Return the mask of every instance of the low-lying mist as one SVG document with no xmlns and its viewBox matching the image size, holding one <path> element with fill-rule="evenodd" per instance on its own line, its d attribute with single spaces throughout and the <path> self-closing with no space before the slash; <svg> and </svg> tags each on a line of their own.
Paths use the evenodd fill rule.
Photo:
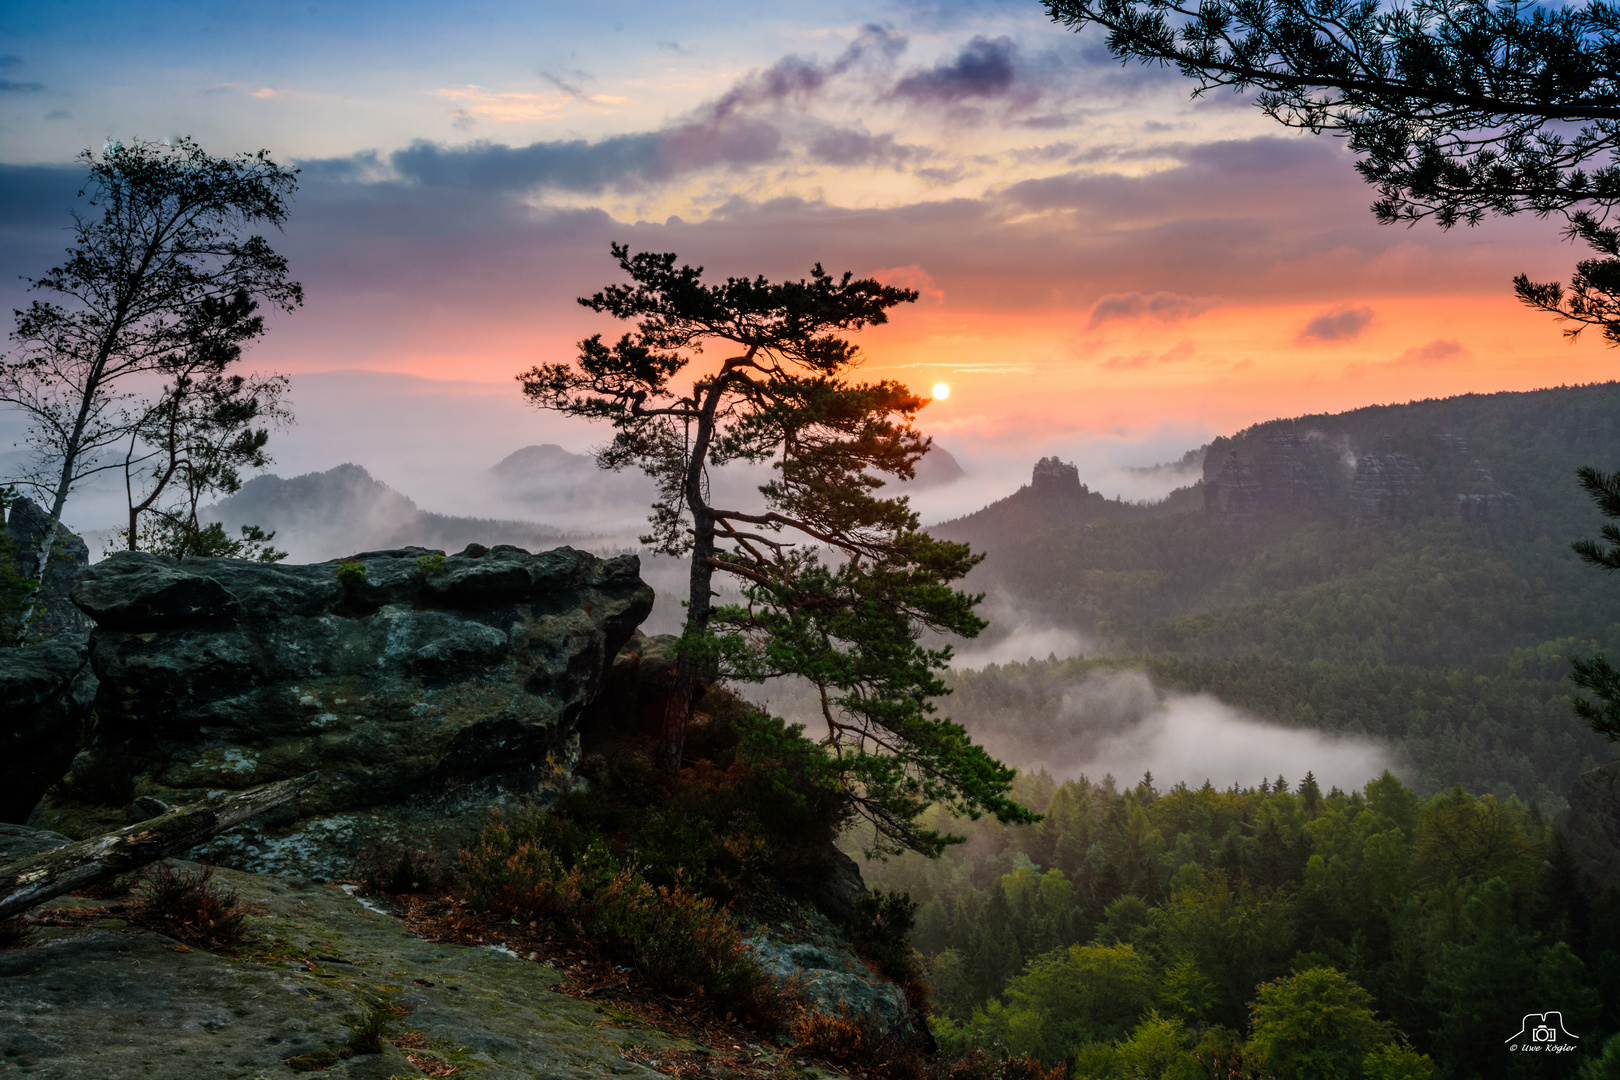
<svg viewBox="0 0 1620 1080">
<path fill-rule="evenodd" d="M 941 714 L 963 724 L 974 740 L 1003 762 L 1030 773 L 1044 769 L 1060 781 L 1085 775 L 1098 781 L 1107 773 L 1123 784 L 1133 784 L 1150 770 L 1160 791 L 1176 784 L 1250 787 L 1282 775 L 1293 784 L 1312 771 L 1323 788 L 1357 789 L 1387 769 L 1401 773 L 1399 758 L 1388 746 L 1369 739 L 1274 724 L 1205 694 L 1191 695 L 1164 691 L 1144 672 L 1131 669 L 1096 671 L 1051 699 L 1019 681 L 1017 668 L 981 673 L 957 672 L 951 680 L 957 692 L 937 702 Z M 812 736 L 825 733 L 817 698 L 807 682 L 785 679 L 746 689 L 746 696 L 784 719 L 803 724 Z"/>
<path fill-rule="evenodd" d="M 1276 725 L 1226 704 L 1209 694 L 1192 695 L 1162 692 L 1144 672 L 1128 670 L 1096 673 L 1064 695 L 1056 723 L 1071 736 L 1066 747 L 1041 764 L 1063 779 L 1084 773 L 1096 779 L 1109 772 L 1122 782 L 1133 782 L 1151 770 L 1160 789 L 1179 782 L 1197 787 L 1207 780 L 1218 788 L 1250 786 L 1280 775 L 1296 783 L 1309 770 L 1325 788 L 1357 789 L 1386 770 L 1399 771 L 1391 749 L 1373 740 Z M 1007 743 L 1009 760 L 1019 760 L 1013 741 Z"/>
</svg>

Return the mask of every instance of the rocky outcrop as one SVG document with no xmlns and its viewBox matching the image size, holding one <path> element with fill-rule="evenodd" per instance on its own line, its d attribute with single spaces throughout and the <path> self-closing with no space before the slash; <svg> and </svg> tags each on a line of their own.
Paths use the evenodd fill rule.
<svg viewBox="0 0 1620 1080">
<path fill-rule="evenodd" d="M 1339 451 L 1311 433 L 1304 436 L 1290 429 L 1213 440 L 1203 460 L 1203 492 L 1205 512 L 1233 529 L 1245 530 L 1263 515 L 1319 512 L 1332 507 L 1342 492 L 1344 467 Z"/>
<path fill-rule="evenodd" d="M 903 991 L 894 983 L 874 976 L 868 967 L 851 951 L 827 940 L 792 942 L 758 938 L 749 944 L 767 971 L 781 980 L 796 979 L 807 1005 L 818 1012 L 835 1017 L 843 1012 L 858 1018 L 882 1035 L 903 1039 L 912 1031 L 916 1018 Z"/>
<path fill-rule="evenodd" d="M 1284 511 L 1314 508 L 1330 496 L 1333 485 L 1327 481 L 1307 451 L 1306 443 L 1294 432 L 1286 431 L 1264 435 L 1255 458 L 1254 471 L 1266 509 Z"/>
<path fill-rule="evenodd" d="M 71 601 L 71 589 L 89 563 L 88 547 L 82 537 L 59 527 L 37 599 L 43 601 L 44 609 L 29 627 L 30 637 L 52 637 L 89 633 L 92 623 Z M 27 579 L 36 579 L 38 568 L 37 552 L 50 517 L 47 511 L 27 498 L 19 498 L 11 506 L 4 526 L 16 546 L 15 557 L 19 572 Z"/>
<path fill-rule="evenodd" d="M 6 866 L 71 842 L 69 838 L 53 832 L 10 823 L 0 823 L 0 866 Z"/>
<path fill-rule="evenodd" d="M 88 641 L 84 636 L 69 635 L 26 647 L 0 648 L 0 760 L 0 822 L 24 823 L 43 793 L 66 773 L 85 736 L 85 725 L 98 685 L 88 663 Z"/>
<path fill-rule="evenodd" d="M 1217 466 L 1217 471 L 1211 472 L 1210 460 L 1206 459 L 1203 494 L 1206 513 L 1229 525 L 1240 525 L 1252 520 L 1261 508 L 1261 487 L 1253 471 L 1233 449 Z"/>
<path fill-rule="evenodd" d="M 1080 496 L 1085 490 L 1080 482 L 1078 467 L 1071 463 L 1066 463 L 1054 456 L 1040 458 L 1032 469 L 1031 489 L 1039 496 Z"/>
<path fill-rule="evenodd" d="M 296 804 L 210 843 L 201 853 L 234 868 L 333 876 L 348 872 L 357 849 L 371 842 L 419 843 L 511 797 L 547 797 L 571 784 L 579 746 L 577 722 L 618 649 L 651 610 L 653 596 L 633 555 L 606 560 L 568 548 L 533 555 L 516 547 L 471 547 L 452 557 L 419 549 L 370 552 L 349 560 L 299 566 L 119 553 L 86 571 L 73 598 L 96 622 L 89 655 L 100 685 L 90 743 L 34 813 L 30 824 L 82 836 L 136 821 L 157 803 L 177 804 L 319 770 L 322 781 Z"/>
<path fill-rule="evenodd" d="M 1509 492 L 1496 492 L 1485 494 L 1458 494 L 1455 498 L 1456 515 L 1466 521 L 1481 522 L 1501 520 L 1517 515 L 1519 511 L 1519 500 Z"/>
<path fill-rule="evenodd" d="M 1575 863 L 1601 893 L 1611 888 L 1620 888 L 1620 759 L 1580 774 L 1569 793 L 1566 808 L 1556 818 L 1555 827 L 1564 837 Z"/>
<path fill-rule="evenodd" d="M 1365 454 L 1358 459 L 1350 497 L 1358 519 L 1386 519 L 1404 517 L 1411 514 L 1416 500 L 1422 489 L 1422 470 L 1417 460 L 1407 453 L 1394 452 L 1379 454 Z"/>
</svg>

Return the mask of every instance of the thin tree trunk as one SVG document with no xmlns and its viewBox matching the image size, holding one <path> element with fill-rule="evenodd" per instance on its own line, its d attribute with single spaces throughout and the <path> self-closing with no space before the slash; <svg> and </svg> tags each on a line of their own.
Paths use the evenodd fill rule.
<svg viewBox="0 0 1620 1080">
<path fill-rule="evenodd" d="M 729 364 L 709 387 L 698 418 L 688 465 L 685 490 L 688 507 L 693 517 L 693 547 L 690 564 L 688 610 L 682 637 L 682 645 L 695 642 L 706 630 L 712 603 L 712 560 L 715 549 L 713 516 L 703 498 L 702 485 L 705 463 L 713 435 L 717 409 L 728 389 Z M 665 704 L 658 755 L 663 766 L 671 773 L 679 772 L 685 735 L 702 672 L 687 648 L 682 648 L 677 656 L 675 684 Z"/>
<path fill-rule="evenodd" d="M 316 772 L 298 778 L 264 785 L 218 800 L 175 809 L 166 814 L 90 840 L 71 843 L 0 868 L 0 919 L 17 915 L 46 900 L 100 880 L 129 872 L 189 849 L 223 831 L 301 796 L 320 778 Z"/>
</svg>

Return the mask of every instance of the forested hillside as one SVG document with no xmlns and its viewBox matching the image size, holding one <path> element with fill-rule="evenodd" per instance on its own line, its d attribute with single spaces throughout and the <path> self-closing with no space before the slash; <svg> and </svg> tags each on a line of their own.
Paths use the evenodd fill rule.
<svg viewBox="0 0 1620 1080">
<path fill-rule="evenodd" d="M 1165 688 L 1213 694 L 1270 721 L 1384 738 L 1405 756 L 1415 788 L 1425 795 L 1459 782 L 1476 791 L 1518 795 L 1554 810 L 1577 772 L 1607 757 L 1605 745 L 1570 716 L 1567 657 L 1620 646 L 1620 583 L 1582 564 L 1568 544 L 1596 534 L 1603 520 L 1575 480 L 1578 465 L 1612 469 L 1620 455 L 1620 383 L 1477 396 L 1268 422 L 1211 443 L 1204 456 L 1204 481 L 1153 508 L 1108 501 L 1068 479 L 1041 481 L 978 514 L 932 528 L 936 535 L 970 541 L 988 556 L 969 581 L 1033 623 L 1071 628 L 1093 642 L 1088 652 L 1147 669 Z M 1089 678 L 1096 663 L 1058 663 L 1057 659 L 957 676 L 946 710 L 1010 761 L 1052 762 L 1051 747 L 1079 736 L 1075 721 L 1057 721 L 1063 691 Z"/>
<path fill-rule="evenodd" d="M 949 1052 L 964 1043 L 1003 1043 L 1086 1077 L 1343 1076 L 1427 1078 L 1571 1075 L 1581 1061 L 1514 1058 L 1501 1048 L 1518 1029 L 1525 1000 L 1550 1001 L 1593 1054 L 1610 1031 L 1619 994 L 1615 902 L 1583 894 L 1569 856 L 1533 806 L 1453 791 L 1424 800 L 1387 773 L 1358 792 L 1323 791 L 1313 778 L 1278 778 L 1244 790 L 1130 787 L 1024 776 L 1018 795 L 1047 814 L 1036 827 L 957 821 L 968 840 L 935 862 L 913 856 L 865 867 L 874 886 L 907 891 L 919 905 L 912 942 L 929 960 L 937 1032 Z M 1334 1015 L 1328 1038 L 1311 1016 Z M 1318 1033 L 1303 1043 L 1289 1035 L 1303 1027 Z"/>
</svg>

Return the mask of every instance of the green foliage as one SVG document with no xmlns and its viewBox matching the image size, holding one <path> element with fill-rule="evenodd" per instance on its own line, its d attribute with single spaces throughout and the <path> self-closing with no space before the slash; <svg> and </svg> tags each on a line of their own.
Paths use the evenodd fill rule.
<svg viewBox="0 0 1620 1080">
<path fill-rule="evenodd" d="M 614 437 L 597 455 L 602 468 L 640 467 L 660 490 L 645 543 L 691 561 L 691 586 L 674 691 L 676 706 L 666 710 L 656 755 L 665 769 L 678 770 L 691 702 L 705 677 L 759 681 L 779 675 L 800 675 L 816 686 L 839 791 L 874 827 L 873 850 L 912 849 L 937 854 L 951 838 L 915 823 L 928 805 L 943 802 L 970 818 L 987 812 L 1009 822 L 1030 819 L 1008 796 L 1012 773 L 972 744 L 960 726 L 934 716 L 950 651 L 921 644 L 922 631 L 973 637 L 985 625 L 972 611 L 979 598 L 951 588 L 978 560 L 965 545 L 929 538 L 905 499 L 879 497 L 886 478 L 909 480 L 930 442 L 911 425 L 926 401 L 896 381 L 850 382 L 859 348 L 840 335 L 887 322 L 889 309 L 916 300 L 916 292 L 814 268 L 808 280 L 773 283 L 762 277 L 704 284 L 701 268 L 677 264 L 674 253 L 638 253 L 615 243 L 610 250 L 631 283 L 612 285 L 579 303 L 637 326 L 610 346 L 598 334 L 581 342 L 577 363 L 536 366 L 518 378 L 536 406 L 611 423 Z M 777 475 L 759 488 L 761 507 L 731 510 L 710 503 L 710 471 L 730 462 L 769 463 Z M 676 380 L 707 346 L 735 352 L 678 389 Z M 714 574 L 736 578 L 743 602 L 712 608 Z"/>
<path fill-rule="evenodd" d="M 1289 126 L 1346 137 L 1361 175 L 1380 190 L 1373 209 L 1381 222 L 1479 223 L 1488 214 L 1560 213 L 1568 219 L 1570 235 L 1585 239 L 1607 258 L 1580 262 L 1567 306 L 1561 286 L 1533 284 L 1522 274 L 1514 282 L 1521 300 L 1579 322 L 1569 336 L 1594 323 L 1611 343 L 1620 343 L 1620 235 L 1605 214 L 1620 193 L 1613 171 L 1616 147 L 1613 56 L 1620 34 L 1609 9 L 1598 2 L 1550 8 L 1439 0 L 1413 5 L 1281 3 L 1258 7 L 1228 0 L 1193 5 L 1170 0 L 1046 0 L 1049 15 L 1073 29 L 1100 25 L 1116 58 L 1173 65 L 1197 84 L 1196 94 L 1218 87 L 1257 91 L 1254 100 L 1265 113 Z"/>
<path fill-rule="evenodd" d="M 1419 1053 L 1404 1043 L 1392 1041 L 1378 1046 L 1367 1054 L 1362 1063 L 1362 1074 L 1365 1080 L 1430 1080 L 1434 1072 L 1434 1064 L 1428 1055 Z"/>
<path fill-rule="evenodd" d="M 221 523 L 215 522 L 202 525 L 180 519 L 159 517 L 143 525 L 135 548 L 176 558 L 197 557 L 218 557 L 242 559 L 265 563 L 278 562 L 288 557 L 288 553 L 274 548 L 271 543 L 276 535 L 257 526 L 241 526 L 239 539 L 230 537 Z M 127 529 L 117 535 L 127 536 Z"/>
<path fill-rule="evenodd" d="M 693 764 L 673 777 L 654 762 L 644 746 L 589 743 L 578 772 L 588 781 L 584 789 L 565 794 L 551 812 L 512 818 L 514 833 L 572 862 L 595 843 L 606 844 L 621 860 L 634 861 L 654 884 L 673 885 L 678 871 L 688 886 L 725 900 L 744 898 L 761 886 L 793 890 L 826 870 L 826 852 L 850 819 L 851 806 L 838 785 L 835 762 L 801 731 L 753 708 L 720 687 L 708 690 L 689 731 L 686 751 Z"/>
<path fill-rule="evenodd" d="M 1577 695 L 1570 699 L 1577 715 L 1597 733 L 1612 741 L 1620 740 L 1620 674 L 1600 652 L 1589 658 L 1571 657 L 1571 680 L 1579 688 L 1591 692 L 1596 701 Z M 1583 465 L 1578 471 L 1581 485 L 1608 521 L 1602 526 L 1601 537 L 1607 548 L 1589 539 L 1578 540 L 1570 546 L 1585 563 L 1609 570 L 1620 569 L 1620 527 L 1614 523 L 1620 516 L 1620 474 L 1606 474 Z"/>
<path fill-rule="evenodd" d="M 366 567 L 361 563 L 353 559 L 342 562 L 333 575 L 337 580 L 347 585 L 356 585 L 363 584 L 366 580 Z"/>
<path fill-rule="evenodd" d="M 1613 904 L 1586 892 L 1543 818 L 1517 801 L 1452 790 L 1424 799 L 1387 773 L 1357 792 L 1327 791 L 1314 800 L 1284 784 L 1245 789 L 1132 786 L 1020 776 L 1015 792 L 1045 814 L 1036 826 L 967 823 L 966 841 L 935 862 L 908 855 L 864 867 L 873 888 L 903 890 L 919 901 L 914 941 L 928 963 L 940 1041 L 954 1050 L 993 1038 L 1052 1065 L 1070 1062 L 1070 1076 L 1120 1077 L 1135 1069 L 1197 1069 L 1197 1076 L 1491 1077 L 1517 1075 L 1500 1047 L 1528 1009 L 1558 1008 L 1592 1053 L 1610 1032 L 1620 994 L 1620 934 L 1607 925 Z M 1569 1076 L 1580 1063 L 1571 1055 L 1549 1067 L 1548 1075 Z M 1176 1024 L 1192 1064 L 1172 1051 Z M 1067 910 L 1052 902 L 1065 892 L 1045 884 L 1066 883 Z"/>
<path fill-rule="evenodd" d="M 74 243 L 63 262 L 28 284 L 39 297 L 17 313 L 13 353 L 0 359 L 0 400 L 16 408 L 29 421 L 26 438 L 36 462 L 24 480 L 42 495 L 49 521 L 44 544 L 50 544 L 71 491 L 122 453 L 130 500 L 126 539 L 138 545 L 150 513 L 195 532 L 197 501 L 207 493 L 235 490 L 238 469 L 262 465 L 266 430 L 255 423 L 286 416 L 277 404 L 286 380 L 224 374 L 265 328 L 260 303 L 288 312 L 302 304 L 302 288 L 287 277 L 287 264 L 253 228 L 284 224 L 297 170 L 280 167 L 264 151 L 227 158 L 211 156 L 187 137 L 165 143 L 134 141 L 79 155 L 87 174 L 81 193 L 100 214 L 74 214 Z"/>
<path fill-rule="evenodd" d="M 416 566 L 419 573 L 430 577 L 443 572 L 446 565 L 446 557 L 442 554 L 431 554 L 419 557 L 416 561 Z"/>
<path fill-rule="evenodd" d="M 1350 978 L 1332 968 L 1309 968 L 1259 987 L 1253 1009 L 1253 1033 L 1248 1047 L 1264 1070 L 1282 1080 L 1359 1080 L 1366 1057 L 1393 1038 L 1388 1025 L 1375 1019 L 1373 998 Z"/>
<path fill-rule="evenodd" d="M 990 1000 L 983 1011 L 974 1015 L 971 1026 L 1006 1044 L 1015 1053 L 1029 1053 L 1049 1062 L 1065 1060 L 1080 1044 L 1121 1038 L 1154 1001 L 1156 982 L 1152 961 L 1129 945 L 1107 946 L 1076 946 L 1033 959 L 1022 974 L 1009 981 L 1004 992 L 1005 1003 Z"/>
<path fill-rule="evenodd" d="M 1602 1044 L 1601 1052 L 1582 1064 L 1578 1074 L 1580 1080 L 1620 1080 L 1620 1035 L 1613 1035 Z"/>
<path fill-rule="evenodd" d="M 902 984 L 920 977 L 909 938 L 915 923 L 916 903 L 906 893 L 877 890 L 855 899 L 855 924 L 850 927 L 851 943 L 863 958 L 871 962 L 886 976 Z"/>
</svg>

